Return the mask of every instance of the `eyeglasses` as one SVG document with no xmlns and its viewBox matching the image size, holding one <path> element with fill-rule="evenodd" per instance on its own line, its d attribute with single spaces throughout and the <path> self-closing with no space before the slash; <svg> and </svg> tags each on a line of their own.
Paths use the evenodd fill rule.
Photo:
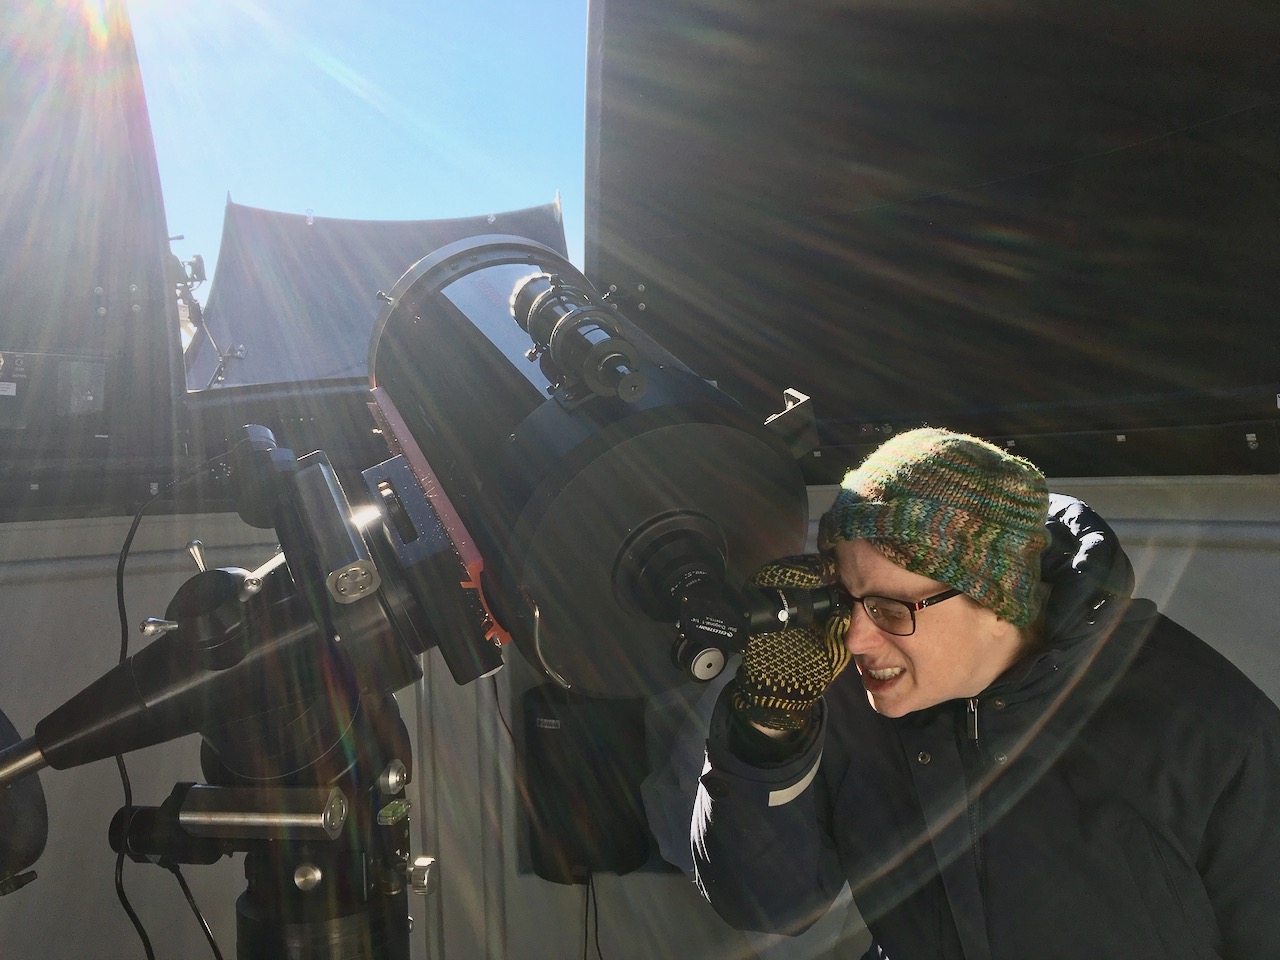
<svg viewBox="0 0 1280 960">
<path fill-rule="evenodd" d="M 873 623 L 879 628 L 897 636 L 911 636 L 916 628 L 916 612 L 961 594 L 961 590 L 952 588 L 917 602 L 906 601 L 878 596 L 855 597 L 847 591 L 842 590 L 842 600 L 849 604 L 850 610 L 854 602 L 860 603 Z"/>
</svg>

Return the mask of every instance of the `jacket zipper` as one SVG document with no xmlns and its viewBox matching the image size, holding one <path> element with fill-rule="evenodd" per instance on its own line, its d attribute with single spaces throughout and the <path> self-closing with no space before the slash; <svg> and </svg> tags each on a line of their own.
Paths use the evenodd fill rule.
<svg viewBox="0 0 1280 960">
<path fill-rule="evenodd" d="M 984 886 L 984 865 L 980 842 L 981 797 L 979 789 L 972 789 L 967 786 L 969 793 L 969 801 L 967 807 L 974 863 L 980 886 Z M 973 779 L 977 782 L 981 782 L 981 756 L 979 750 L 978 697 L 972 697 L 967 700 L 966 711 L 966 726 L 973 769 Z"/>
</svg>

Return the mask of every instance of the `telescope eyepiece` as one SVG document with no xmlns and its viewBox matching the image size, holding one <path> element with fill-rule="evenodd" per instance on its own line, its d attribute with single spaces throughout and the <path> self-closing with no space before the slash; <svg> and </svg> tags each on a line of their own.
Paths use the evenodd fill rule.
<svg viewBox="0 0 1280 960">
<path fill-rule="evenodd" d="M 823 625 L 834 615 L 848 610 L 847 598 L 839 586 L 832 585 L 809 589 L 795 587 L 757 588 L 744 592 L 744 608 L 745 631 L 749 635 L 776 631 L 802 625 Z"/>
</svg>

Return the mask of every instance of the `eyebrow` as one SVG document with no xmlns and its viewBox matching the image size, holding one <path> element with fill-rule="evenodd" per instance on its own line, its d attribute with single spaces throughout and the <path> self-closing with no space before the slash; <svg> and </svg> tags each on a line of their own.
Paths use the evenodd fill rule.
<svg viewBox="0 0 1280 960">
<path fill-rule="evenodd" d="M 857 598 L 878 597 L 885 599 L 895 600 L 906 603 L 918 603 L 919 599 L 913 599 L 914 595 L 922 592 L 919 590 L 901 591 L 872 589 L 861 592 L 856 591 L 841 577 L 841 586 L 852 596 Z M 926 598 L 939 591 L 953 589 L 948 585 L 939 583 L 938 585 L 924 590 L 920 599 Z"/>
</svg>

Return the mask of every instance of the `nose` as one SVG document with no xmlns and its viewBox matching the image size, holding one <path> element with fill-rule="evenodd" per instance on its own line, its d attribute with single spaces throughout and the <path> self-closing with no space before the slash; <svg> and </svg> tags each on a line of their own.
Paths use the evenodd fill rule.
<svg viewBox="0 0 1280 960">
<path fill-rule="evenodd" d="M 883 633 L 873 622 L 861 603 L 855 603 L 844 638 L 844 644 L 851 654 L 857 655 L 872 651 L 885 642 Z"/>
</svg>

